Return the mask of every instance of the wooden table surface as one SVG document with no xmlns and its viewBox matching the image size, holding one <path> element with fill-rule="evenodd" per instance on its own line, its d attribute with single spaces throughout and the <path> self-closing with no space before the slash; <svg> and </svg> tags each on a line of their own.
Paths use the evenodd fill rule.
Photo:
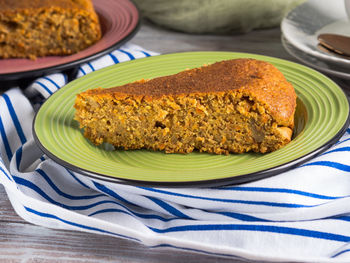
<svg viewBox="0 0 350 263">
<path fill-rule="evenodd" d="M 4 188 L 0 184 L 0 262 L 141 262 L 145 263 L 152 262 L 238 262 L 242 263 L 246 261 L 229 258 L 222 258 L 178 250 L 162 249 L 150 249 L 138 243 L 113 237 L 78 232 L 49 229 L 27 223 L 15 213 L 6 195 Z M 145 22 L 131 42 L 147 49 L 162 53 L 167 53 L 189 51 L 229 51 L 255 53 L 297 61 L 285 51 L 280 41 L 281 33 L 279 28 L 255 31 L 242 35 L 215 36 L 211 35 L 191 35 L 166 30 Z"/>
</svg>

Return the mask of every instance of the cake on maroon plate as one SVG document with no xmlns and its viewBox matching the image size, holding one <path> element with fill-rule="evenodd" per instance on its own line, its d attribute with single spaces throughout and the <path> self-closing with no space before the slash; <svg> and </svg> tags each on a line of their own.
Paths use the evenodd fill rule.
<svg viewBox="0 0 350 263">
<path fill-rule="evenodd" d="M 99 21 L 91 0 L 0 0 L 0 58 L 33 58 L 51 55 L 67 55 L 79 52 L 97 42 L 101 37 L 101 31 Z"/>
</svg>

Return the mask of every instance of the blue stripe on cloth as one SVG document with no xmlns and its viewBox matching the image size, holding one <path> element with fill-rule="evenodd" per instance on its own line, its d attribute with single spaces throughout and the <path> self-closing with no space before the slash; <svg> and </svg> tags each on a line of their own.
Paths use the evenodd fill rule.
<svg viewBox="0 0 350 263">
<path fill-rule="evenodd" d="M 119 209 L 103 209 L 89 214 L 89 216 L 93 216 L 98 214 L 109 213 L 114 213 L 114 212 L 118 213 L 122 213 L 130 215 L 135 216 L 146 219 L 155 219 L 159 220 L 163 222 L 167 222 L 170 221 L 179 219 L 177 218 L 165 218 L 158 215 L 152 214 L 144 214 L 133 212 L 132 213 L 129 209 L 130 212 Z"/>
<path fill-rule="evenodd" d="M 350 129 L 349 127 L 346 131 L 346 132 L 350 134 Z"/>
<path fill-rule="evenodd" d="M 161 193 L 164 194 L 172 196 L 182 197 L 196 199 L 211 201 L 229 203 L 249 204 L 250 205 L 260 205 L 278 207 L 294 208 L 305 207 L 313 207 L 316 205 L 304 205 L 300 204 L 284 203 L 269 202 L 263 201 L 256 201 L 240 200 L 228 199 L 214 198 L 195 196 L 187 194 L 185 194 L 175 193 L 163 190 L 151 188 L 143 187 L 138 187 L 140 188 L 148 191 Z"/>
<path fill-rule="evenodd" d="M 183 232 L 186 231 L 244 231 L 263 232 L 267 232 L 281 234 L 285 234 L 305 237 L 336 241 L 341 242 L 350 242 L 350 237 L 348 236 L 319 231 L 304 229 L 295 228 L 289 227 L 276 226 L 264 225 L 255 225 L 233 224 L 207 224 L 205 225 L 193 225 L 177 226 L 164 229 L 160 229 L 149 227 L 152 230 L 157 233 Z"/>
<path fill-rule="evenodd" d="M 63 192 L 54 184 L 46 173 L 41 169 L 36 169 L 36 172 L 40 174 L 51 187 L 56 193 L 68 199 L 75 200 L 85 200 L 92 199 L 105 196 L 106 195 L 101 194 L 97 194 L 89 196 L 84 195 L 80 196 L 73 196 Z"/>
<path fill-rule="evenodd" d="M 337 257 L 345 253 L 350 252 L 350 249 L 346 249 L 346 250 L 341 251 L 330 257 L 333 258 Z"/>
<path fill-rule="evenodd" d="M 333 217 L 325 218 L 328 219 L 338 220 L 350 222 L 350 216 L 337 216 Z"/>
<path fill-rule="evenodd" d="M 111 213 L 111 212 L 116 213 L 121 213 L 129 215 L 132 215 L 128 212 L 120 209 L 102 209 L 104 210 L 100 210 L 92 213 L 87 216 L 93 216 L 98 214 Z"/>
<path fill-rule="evenodd" d="M 345 165 L 340 163 L 328 161 L 315 161 L 317 162 L 312 162 L 301 165 L 300 167 L 309 166 L 324 166 L 337 169 L 342 171 L 349 172 L 350 172 L 350 167 L 349 165 Z"/>
<path fill-rule="evenodd" d="M 147 198 L 155 203 L 166 211 L 175 216 L 179 218 L 188 219 L 192 219 L 192 218 L 183 213 L 169 204 L 161 200 L 155 198 L 149 197 L 145 197 Z"/>
<path fill-rule="evenodd" d="M 119 61 L 116 56 L 115 56 L 111 53 L 107 54 L 110 56 L 115 64 L 118 64 L 119 62 Z"/>
<path fill-rule="evenodd" d="M 16 166 L 18 171 L 20 171 L 20 165 L 22 158 L 22 147 L 21 147 L 17 149 L 16 154 Z"/>
<path fill-rule="evenodd" d="M 322 155 L 324 155 L 335 152 L 348 152 L 350 151 L 350 147 L 340 147 L 342 148 L 337 148 L 323 153 Z"/>
<path fill-rule="evenodd" d="M 2 174 L 6 174 L 5 175 L 10 181 L 14 181 L 13 180 L 7 172 L 0 166 L 0 170 L 4 173 Z"/>
<path fill-rule="evenodd" d="M 180 226 L 163 229 L 149 228 L 153 231 L 159 233 L 164 233 L 186 231 L 203 231 L 232 230 L 238 230 L 255 231 L 268 232 L 282 234 L 286 234 L 306 237 L 313 238 L 336 241 L 341 242 L 349 242 L 350 238 L 347 236 L 341 235 L 318 231 L 285 227 L 270 226 L 258 225 L 216 225 L 198 225 Z M 31 213 L 41 217 L 57 220 L 68 225 L 84 229 L 112 235 L 137 241 L 139 242 L 140 240 L 132 237 L 119 234 L 102 229 L 88 226 L 78 223 L 67 220 L 51 214 L 40 212 L 31 208 L 24 206 L 25 210 Z M 342 254 L 350 251 L 350 249 L 346 249 L 332 256 L 334 258 Z M 170 247 L 174 247 L 171 245 L 161 244 L 153 247 L 159 247 L 163 246 Z"/>
<path fill-rule="evenodd" d="M 92 208 L 93 208 L 102 204 L 107 204 L 107 203 L 111 204 L 115 204 L 119 205 L 117 202 L 108 200 L 101 201 L 93 203 L 88 205 L 80 206 L 71 206 L 60 203 L 50 197 L 41 189 L 36 185 L 29 181 L 19 177 L 15 176 L 13 176 L 14 181 L 18 184 L 22 185 L 34 191 L 42 197 L 51 203 L 70 210 L 86 210 Z"/>
<path fill-rule="evenodd" d="M 13 155 L 12 152 L 7 136 L 5 130 L 2 120 L 1 116 L 0 119 L 0 132 L 1 136 L 5 149 L 7 157 L 9 161 L 11 160 Z"/>
<path fill-rule="evenodd" d="M 131 53 L 121 49 L 117 50 L 127 55 L 128 56 L 130 60 L 134 60 L 135 58 Z"/>
<path fill-rule="evenodd" d="M 27 140 L 25 136 L 22 128 L 16 113 L 14 109 L 11 101 L 7 94 L 3 94 L 3 97 L 7 105 L 9 112 L 14 124 L 18 135 L 22 144 L 24 144 Z"/>
<path fill-rule="evenodd" d="M 95 69 L 94 68 L 90 62 L 87 63 L 87 65 L 92 69 L 90 70 L 95 71 Z"/>
<path fill-rule="evenodd" d="M 151 55 L 148 53 L 144 51 L 140 50 L 138 50 L 146 56 L 146 57 L 150 57 Z"/>
<path fill-rule="evenodd" d="M 166 222 L 174 220 L 183 219 L 183 217 L 179 217 L 179 215 L 175 215 L 178 217 L 166 218 L 162 217 L 158 215 L 152 214 L 143 214 L 132 211 L 127 207 L 120 205 L 121 206 L 127 210 L 128 210 L 128 212 L 123 210 L 117 209 L 105 209 L 94 212 L 88 216 L 92 216 L 98 214 L 117 212 L 120 212 L 146 219 L 157 219 Z M 271 220 L 267 220 L 247 215 L 237 213 L 229 212 L 211 212 L 205 211 L 208 213 L 214 214 L 218 214 L 226 216 L 237 219 L 241 221 L 252 222 L 272 222 Z M 193 219 L 191 218 L 186 218 L 189 219 Z"/>
<path fill-rule="evenodd" d="M 93 182 L 96 188 L 101 191 L 114 198 L 128 204 L 136 206 L 138 206 L 134 204 L 125 199 L 115 192 L 105 186 L 95 182 Z"/>
<path fill-rule="evenodd" d="M 142 218 L 149 218 L 158 219 L 162 221 L 169 221 L 173 219 L 164 218 L 156 215 L 153 215 L 136 213 L 132 211 L 127 207 L 114 201 L 108 200 L 101 201 L 91 204 L 83 206 L 69 206 L 58 202 L 50 197 L 41 189 L 36 185 L 29 181 L 19 177 L 15 176 L 14 175 L 14 179 L 16 183 L 27 187 L 31 189 L 37 193 L 45 199 L 51 203 L 70 210 L 85 210 L 96 207 L 102 204 L 108 204 L 106 203 L 117 205 L 126 209 L 129 212 L 122 212 L 130 215 L 134 215 L 138 216 Z M 94 214 L 103 213 L 105 209 L 91 213 L 90 215 Z M 115 211 L 120 209 L 114 209 Z"/>
<path fill-rule="evenodd" d="M 118 206 L 119 206 L 125 209 L 126 210 L 117 209 L 111 208 L 113 209 L 104 209 L 97 211 L 96 211 L 89 215 L 90 216 L 97 214 L 105 213 L 118 212 L 122 211 L 123 213 L 142 218 L 151 219 L 157 219 L 162 221 L 165 222 L 178 219 L 180 218 L 168 218 L 162 217 L 158 215 L 152 214 L 143 214 L 133 211 L 128 207 L 122 204 L 119 204 L 118 202 Z"/>
<path fill-rule="evenodd" d="M 242 221 L 255 222 L 271 222 L 273 221 L 259 218 L 252 216 L 242 214 L 238 213 L 228 212 L 216 212 L 216 214 L 220 214 L 228 217 L 237 219 Z"/>
<path fill-rule="evenodd" d="M 346 138 L 348 139 L 340 140 L 334 144 L 336 145 L 334 146 L 341 144 L 345 142 L 350 141 L 350 138 Z"/>
<path fill-rule="evenodd" d="M 49 94 L 50 95 L 54 94 L 53 93 L 48 87 L 39 81 L 37 81 L 33 82 L 39 85 L 46 90 Z"/>
<path fill-rule="evenodd" d="M 288 193 L 293 194 L 310 197 L 321 199 L 336 199 L 343 198 L 343 196 L 339 197 L 328 196 L 317 194 L 307 192 L 298 190 L 282 188 L 277 188 L 257 187 L 245 187 L 238 186 L 234 187 L 229 187 L 217 188 L 215 189 L 224 190 L 242 191 L 255 192 L 267 192 Z"/>
<path fill-rule="evenodd" d="M 76 177 L 72 172 L 67 169 L 66 170 L 72 177 L 74 179 L 80 184 L 84 187 L 88 189 L 92 189 L 91 188 Z"/>
<path fill-rule="evenodd" d="M 81 71 L 83 75 L 86 75 L 86 73 L 82 67 L 81 68 L 80 66 L 79 71 Z"/>
<path fill-rule="evenodd" d="M 47 77 L 44 77 L 42 78 L 50 82 L 51 83 L 55 86 L 57 90 L 61 88 L 60 87 L 56 82 L 51 79 Z"/>
<path fill-rule="evenodd" d="M 132 237 L 119 234 L 102 229 L 94 227 L 87 226 L 82 224 L 66 220 L 57 216 L 51 214 L 40 212 L 31 208 L 24 206 L 25 210 L 31 213 L 41 217 L 47 218 L 54 219 L 69 225 L 77 227 L 82 229 L 95 231 L 97 232 L 109 234 L 116 236 L 133 240 L 137 241 L 141 241 L 137 239 Z"/>
</svg>

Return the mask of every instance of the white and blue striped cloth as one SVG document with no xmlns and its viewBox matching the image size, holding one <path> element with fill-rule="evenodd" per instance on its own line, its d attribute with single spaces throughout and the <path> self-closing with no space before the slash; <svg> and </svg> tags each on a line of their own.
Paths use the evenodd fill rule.
<svg viewBox="0 0 350 263">
<path fill-rule="evenodd" d="M 48 97 L 67 82 L 64 74 L 54 74 L 38 79 L 24 91 L 17 88 L 10 89 L 0 97 L 0 181 L 4 186 L 11 202 L 18 215 L 31 223 L 52 228 L 84 231 L 130 239 L 144 244 L 150 247 L 172 247 L 212 254 L 268 261 L 337 262 L 350 262 L 350 130 L 327 152 L 298 168 L 270 178 L 237 186 L 214 188 L 160 188 L 140 187 L 100 182 L 72 172 L 59 165 L 43 155 L 34 142 L 31 129 L 35 110 L 31 102 Z M 82 66 L 79 71 L 79 76 L 112 64 L 155 54 L 130 44 L 97 60 Z"/>
</svg>

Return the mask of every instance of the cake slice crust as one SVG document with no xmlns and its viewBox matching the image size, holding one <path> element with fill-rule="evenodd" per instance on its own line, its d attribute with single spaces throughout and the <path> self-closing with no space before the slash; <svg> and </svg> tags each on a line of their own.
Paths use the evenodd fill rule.
<svg viewBox="0 0 350 263">
<path fill-rule="evenodd" d="M 97 42 L 101 37 L 101 31 L 98 17 L 94 10 L 91 0 L 33 0 L 29 1 L 23 0 L 0 0 L 0 58 L 33 58 L 51 55 L 68 55 L 79 52 Z"/>
<path fill-rule="evenodd" d="M 293 86 L 286 80 L 281 72 L 271 64 L 266 62 L 252 59 L 234 59 L 220 62 L 194 69 L 186 70 L 176 74 L 147 80 L 143 80 L 108 89 L 94 89 L 78 94 L 75 105 L 76 111 L 75 117 L 84 129 L 84 135 L 97 145 L 106 142 L 123 149 L 143 149 L 162 150 L 168 153 L 188 153 L 195 150 L 217 154 L 240 153 L 251 151 L 264 153 L 276 150 L 290 142 L 294 123 L 294 115 L 296 104 L 296 96 Z"/>
</svg>

